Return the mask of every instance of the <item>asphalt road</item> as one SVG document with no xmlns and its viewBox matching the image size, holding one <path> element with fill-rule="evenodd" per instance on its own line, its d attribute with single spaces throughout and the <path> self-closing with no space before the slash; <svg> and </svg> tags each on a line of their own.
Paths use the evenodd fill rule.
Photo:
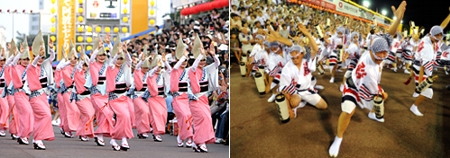
<svg viewBox="0 0 450 158">
<path fill-rule="evenodd" d="M 34 150 L 32 144 L 28 145 L 20 145 L 14 140 L 12 140 L 8 132 L 6 137 L 0 137 L 0 158 L 26 158 L 30 157 L 37 158 L 58 158 L 73 157 L 92 158 L 107 157 L 111 158 L 113 157 L 146 158 L 150 157 L 161 158 L 173 158 L 177 157 L 184 158 L 210 158 L 214 157 L 219 158 L 225 158 L 229 157 L 229 147 L 222 144 L 209 144 L 208 147 L 209 153 L 195 153 L 191 148 L 181 147 L 177 147 L 176 137 L 168 134 L 162 136 L 164 142 L 156 142 L 151 139 L 138 139 L 136 135 L 136 130 L 134 130 L 135 138 L 128 140 L 131 149 L 127 151 L 113 151 L 112 147 L 109 144 L 110 138 L 105 138 L 105 146 L 97 146 L 93 139 L 91 139 L 87 142 L 83 142 L 76 138 L 66 138 L 59 133 L 59 128 L 54 126 L 55 136 L 55 141 L 45 142 L 46 150 Z"/>
</svg>

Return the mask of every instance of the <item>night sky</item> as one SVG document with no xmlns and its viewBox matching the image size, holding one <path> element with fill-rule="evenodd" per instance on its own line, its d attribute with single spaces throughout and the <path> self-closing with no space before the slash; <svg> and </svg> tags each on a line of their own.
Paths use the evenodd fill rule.
<svg viewBox="0 0 450 158">
<path fill-rule="evenodd" d="M 403 19 L 403 28 L 408 27 L 409 29 L 409 22 L 410 20 L 414 21 L 416 26 L 425 26 L 425 33 L 429 32 L 430 28 L 435 25 L 440 25 L 442 22 L 450 13 L 449 6 L 450 8 L 450 0 L 406 0 L 407 3 L 405 15 Z M 379 12 L 381 15 L 381 10 L 385 9 L 388 13 L 387 16 L 392 19 L 393 15 L 391 6 L 399 7 L 398 6 L 403 0 L 366 0 L 371 2 L 369 9 L 376 11 L 377 7 Z M 364 0 L 352 0 L 355 2 L 362 5 Z M 450 31 L 450 23 L 445 29 L 444 27 L 444 32 Z"/>
</svg>

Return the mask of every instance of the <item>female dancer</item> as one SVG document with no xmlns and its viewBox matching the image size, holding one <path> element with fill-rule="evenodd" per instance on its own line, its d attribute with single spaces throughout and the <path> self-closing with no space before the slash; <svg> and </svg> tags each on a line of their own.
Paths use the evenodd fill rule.
<svg viewBox="0 0 450 158">
<path fill-rule="evenodd" d="M 127 139 L 133 138 L 133 134 L 130 114 L 129 107 L 128 97 L 126 95 L 127 90 L 131 85 L 131 58 L 129 54 L 124 50 L 122 48 L 120 41 L 120 37 L 116 37 L 118 41 L 115 41 L 114 47 L 111 55 L 115 56 L 114 57 L 107 68 L 106 79 L 106 92 L 108 92 L 108 103 L 111 109 L 116 115 L 115 124 L 111 132 L 112 139 L 111 139 L 110 143 L 112 146 L 113 150 L 117 151 L 122 150 L 126 151 L 130 148 Z M 121 146 L 119 146 L 116 141 L 122 139 Z M 123 63 L 126 58 L 126 64 Z"/>
<path fill-rule="evenodd" d="M 22 45 L 21 52 L 18 53 L 14 48 L 10 53 L 16 56 L 11 64 L 11 72 L 12 80 L 14 88 L 13 92 L 15 103 L 15 108 L 14 110 L 18 112 L 18 117 L 16 118 L 19 124 L 17 136 L 20 138 L 17 140 L 19 144 L 23 144 L 27 145 L 29 144 L 28 139 L 32 131 L 34 120 L 32 116 L 33 112 L 29 100 L 29 98 L 25 92 L 24 88 L 28 86 L 25 81 L 27 80 L 26 69 L 29 63 L 30 58 L 28 48 L 24 50 Z"/>
<path fill-rule="evenodd" d="M 215 63 L 210 65 L 206 66 L 206 51 L 203 49 L 199 49 L 199 47 L 194 43 L 193 51 L 194 55 L 197 55 L 196 59 L 193 64 L 188 73 L 190 81 L 190 85 L 192 89 L 192 93 L 197 97 L 189 103 L 191 112 L 193 117 L 194 133 L 193 137 L 194 141 L 193 148 L 195 152 L 207 152 L 206 143 L 214 143 L 215 139 L 214 130 L 211 123 L 212 121 L 207 95 L 209 85 L 213 84 L 213 88 L 219 86 L 212 83 L 218 79 L 212 79 L 210 75 L 218 74 L 217 69 L 220 64 L 219 59 L 215 55 L 215 50 L 211 44 L 210 52 L 211 56 L 213 56 Z M 201 51 L 201 54 L 198 52 Z"/>
<path fill-rule="evenodd" d="M 79 125 L 80 113 L 80 112 L 75 102 L 71 102 L 70 97 L 71 94 L 73 90 L 74 76 L 76 70 L 75 67 L 78 61 L 77 57 L 76 56 L 70 54 L 75 54 L 75 48 L 72 43 L 70 46 L 69 53 L 69 60 L 67 60 L 68 64 L 64 64 L 61 68 L 62 72 L 61 73 L 62 81 L 60 86 L 63 90 L 62 89 L 63 103 L 65 108 L 66 118 L 64 121 L 65 126 L 63 126 L 64 134 L 64 136 L 68 138 L 72 138 L 73 137 L 72 132 L 78 131 L 77 130 Z"/>
<path fill-rule="evenodd" d="M 96 50 L 92 54 L 89 63 L 89 71 L 91 78 L 92 82 L 92 86 L 90 90 L 91 94 L 91 101 L 94 107 L 97 123 L 97 128 L 94 133 L 95 135 L 94 139 L 98 146 L 105 146 L 103 136 L 110 137 L 112 129 L 113 123 L 113 113 L 111 108 L 107 107 L 108 100 L 108 96 L 107 96 L 105 91 L 106 71 L 107 66 L 106 61 L 108 60 L 103 46 L 103 42 L 97 37 L 94 41 L 94 47 Z M 105 39 L 106 42 L 109 43 L 109 34 Z M 110 49 L 112 47 L 109 45 Z"/>
<path fill-rule="evenodd" d="M 29 80 L 25 81 L 28 83 L 28 87 L 23 87 L 30 90 L 29 98 L 30 98 L 29 102 L 32 108 L 34 115 L 33 139 L 34 149 L 41 150 L 45 150 L 46 148 L 41 140 L 54 141 L 54 134 L 52 124 L 51 125 L 52 117 L 47 98 L 46 89 L 53 81 L 53 70 L 51 64 L 55 57 L 55 53 L 53 50 L 53 43 L 51 42 L 49 43 L 50 51 L 50 57 L 44 61 L 45 54 L 44 41 L 42 37 L 42 33 L 40 31 L 35 38 L 33 42 L 32 50 L 35 57 L 31 65 L 29 65 L 26 71 L 26 75 Z"/>
<path fill-rule="evenodd" d="M 153 135 L 154 141 L 162 142 L 161 135 L 165 134 L 165 127 L 167 119 L 167 114 L 168 116 L 166 102 L 164 96 L 165 89 L 164 91 L 165 84 L 169 80 L 168 76 L 161 71 L 162 69 L 163 62 L 168 69 L 165 73 L 170 73 L 171 69 L 168 63 L 166 62 L 165 57 L 161 57 L 155 54 L 155 58 L 153 58 L 151 67 L 153 68 L 149 72 L 146 80 L 148 87 L 148 91 L 151 97 L 148 99 L 148 103 L 153 120 L 151 124 L 153 128 Z"/>
<path fill-rule="evenodd" d="M 78 64 L 74 73 L 74 91 L 72 94 L 72 99 L 74 99 L 79 110 L 80 110 L 81 116 L 79 125 L 78 129 L 76 133 L 81 141 L 88 141 L 89 139 L 94 137 L 93 119 L 94 117 L 95 111 L 91 101 L 90 100 L 90 93 L 89 89 L 91 86 L 90 77 L 88 71 L 88 67 L 87 63 L 89 63 L 89 59 L 86 54 L 82 51 L 80 54 L 80 60 Z M 75 56 L 74 54 L 68 57 L 74 58 Z"/>
<path fill-rule="evenodd" d="M 192 139 L 193 133 L 191 125 L 185 122 L 192 117 L 189 107 L 189 100 L 187 92 L 188 92 L 188 74 L 189 68 L 187 68 L 187 57 L 188 53 L 183 44 L 181 38 L 177 45 L 176 56 L 178 59 L 177 63 L 175 64 L 171 73 L 170 74 L 170 91 L 173 97 L 173 101 L 172 103 L 174 112 L 177 118 L 179 130 L 177 138 L 178 147 L 183 147 L 183 140 L 186 140 L 186 147 L 192 147 Z"/>
<path fill-rule="evenodd" d="M 141 58 L 140 56 L 141 61 L 137 64 L 133 75 L 134 79 L 134 93 L 133 100 L 135 112 L 136 127 L 137 129 L 138 135 L 137 135 L 139 139 L 144 139 L 148 138 L 148 133 L 152 132 L 151 131 L 150 127 L 151 119 L 150 109 L 147 104 L 146 99 L 143 98 L 143 96 L 148 87 L 146 81 L 147 72 L 148 72 L 150 65 L 149 58 L 146 58 L 146 49 L 144 49 L 144 54 L 141 54 Z"/>
</svg>

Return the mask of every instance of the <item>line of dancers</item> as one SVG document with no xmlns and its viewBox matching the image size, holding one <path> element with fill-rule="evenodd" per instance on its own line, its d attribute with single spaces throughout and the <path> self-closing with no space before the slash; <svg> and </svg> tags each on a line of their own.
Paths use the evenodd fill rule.
<svg viewBox="0 0 450 158">
<path fill-rule="evenodd" d="M 66 43 L 61 52 L 62 58 L 54 70 L 51 65 L 55 57 L 53 42 L 49 43 L 49 58 L 46 53 L 44 42 L 40 31 L 32 43 L 32 55 L 27 48 L 26 38 L 19 51 L 13 39 L 8 51 L 1 48 L 2 52 L 0 58 L 0 91 L 2 95 L 0 99 L 0 123 L 2 127 L 0 131 L 0 136 L 5 137 L 5 130 L 9 130 L 12 138 L 20 144 L 28 145 L 32 133 L 34 149 L 41 150 L 46 149 L 43 141 L 51 141 L 55 139 L 52 123 L 52 116 L 47 96 L 54 90 L 57 94 L 57 98 L 60 117 L 60 133 L 67 138 L 72 138 L 76 136 L 82 141 L 87 141 L 92 137 L 97 146 L 105 146 L 105 137 L 111 137 L 110 144 L 115 151 L 126 151 L 130 149 L 129 139 L 134 137 L 133 128 L 137 129 L 137 138 L 146 140 L 152 132 L 154 141 L 162 142 L 162 135 L 166 134 L 167 108 L 165 98 L 169 95 L 173 96 L 173 108 L 178 121 L 179 129 L 177 140 L 177 147 L 192 147 L 195 152 L 208 152 L 206 144 L 215 143 L 215 136 L 207 96 L 209 92 L 218 88 L 218 67 L 220 63 L 213 45 L 208 48 L 204 48 L 197 34 L 190 53 L 181 38 L 177 43 L 176 60 L 169 63 L 164 53 L 150 52 L 145 51 L 139 55 L 139 62 L 133 70 L 130 53 L 126 48 L 126 42 L 122 42 L 118 35 L 113 43 L 108 33 L 102 40 L 98 36 L 94 41 L 94 49 L 89 56 L 83 51 L 77 52 L 73 43 Z M 212 64 L 206 65 L 206 56 L 210 56 L 215 60 Z M 165 93 L 168 88 L 170 93 Z"/>
</svg>

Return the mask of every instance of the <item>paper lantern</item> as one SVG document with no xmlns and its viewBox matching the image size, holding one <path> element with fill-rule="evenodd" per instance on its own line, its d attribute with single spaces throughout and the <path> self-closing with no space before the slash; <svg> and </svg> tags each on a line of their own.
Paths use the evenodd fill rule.
<svg viewBox="0 0 450 158">
<path fill-rule="evenodd" d="M 113 33 L 118 33 L 119 32 L 119 28 L 118 27 L 114 27 L 113 31 L 115 32 Z"/>
<path fill-rule="evenodd" d="M 84 0 L 78 0 L 78 3 L 81 4 L 82 4 Z"/>
<path fill-rule="evenodd" d="M 52 36 L 50 37 L 51 41 L 56 41 L 56 37 L 54 36 Z"/>
<path fill-rule="evenodd" d="M 54 4 L 55 4 L 56 0 L 51 0 L 51 3 Z"/>
<path fill-rule="evenodd" d="M 128 0 L 123 0 L 123 3 L 126 4 L 128 3 Z"/>
<path fill-rule="evenodd" d="M 125 23 L 129 22 L 128 21 L 128 17 L 123 17 L 122 21 Z"/>
<path fill-rule="evenodd" d="M 155 1 L 153 0 L 151 0 L 150 3 L 151 6 L 155 6 Z"/>
<path fill-rule="evenodd" d="M 80 14 L 83 13 L 83 8 L 78 8 L 78 11 Z"/>
<path fill-rule="evenodd" d="M 101 27 L 97 26 L 96 28 L 96 32 L 99 32 L 97 33 L 101 32 Z"/>
<path fill-rule="evenodd" d="M 51 30 L 52 33 L 56 32 L 56 29 L 53 25 L 50 30 Z"/>
<path fill-rule="evenodd" d="M 87 32 L 92 32 L 92 27 L 88 26 L 87 28 Z"/>
<path fill-rule="evenodd" d="M 56 10 L 54 7 L 52 8 L 51 9 L 51 13 L 54 14 L 55 14 Z"/>
<path fill-rule="evenodd" d="M 79 22 L 83 22 L 83 18 L 84 19 L 82 16 L 78 16 L 78 20 Z"/>
<path fill-rule="evenodd" d="M 127 33 L 128 32 L 128 28 L 126 27 L 122 27 L 122 31 L 123 33 Z"/>
<path fill-rule="evenodd" d="M 83 37 L 82 36 L 78 36 L 77 39 L 78 42 L 82 42 L 83 41 Z"/>
<path fill-rule="evenodd" d="M 155 23 L 155 21 L 156 20 L 153 19 L 149 20 L 149 24 L 152 25 L 156 24 Z"/>
<path fill-rule="evenodd" d="M 105 27 L 105 32 L 110 32 L 110 30 L 111 32 L 110 27 Z"/>
<path fill-rule="evenodd" d="M 149 13 L 151 14 L 149 15 L 154 15 L 155 14 L 155 10 L 153 9 L 151 9 Z"/>
<path fill-rule="evenodd" d="M 80 52 L 81 50 L 81 46 L 77 46 L 77 51 Z"/>
<path fill-rule="evenodd" d="M 87 37 L 86 41 L 89 43 L 93 42 L 92 41 L 92 37 Z"/>
<path fill-rule="evenodd" d="M 51 17 L 51 23 L 55 23 L 56 22 L 56 18 L 55 17 Z"/>
<path fill-rule="evenodd" d="M 78 33 L 79 32 L 83 32 L 83 26 L 82 28 L 81 26 L 77 28 Z"/>
<path fill-rule="evenodd" d="M 86 47 L 86 49 L 87 51 L 92 50 L 92 45 L 91 47 L 90 45 Z"/>
</svg>

